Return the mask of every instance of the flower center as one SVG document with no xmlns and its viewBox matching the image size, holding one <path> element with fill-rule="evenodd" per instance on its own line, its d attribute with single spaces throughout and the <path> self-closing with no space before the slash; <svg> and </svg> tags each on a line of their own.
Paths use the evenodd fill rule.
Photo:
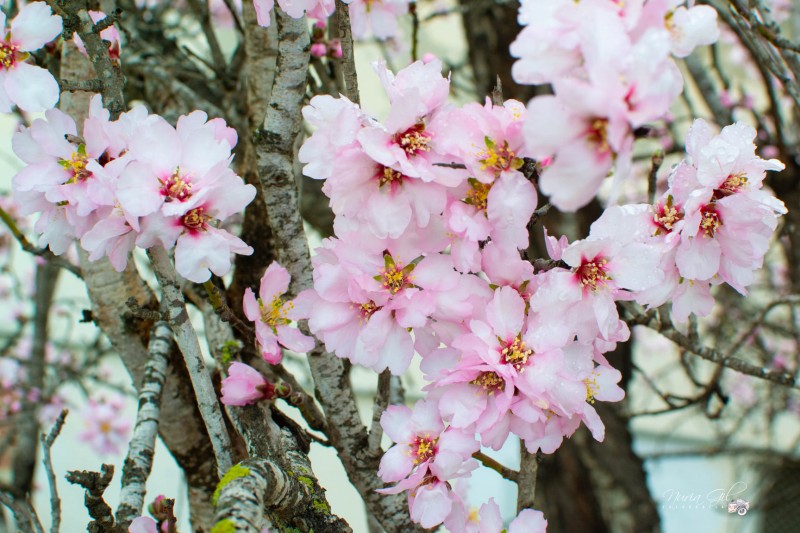
<svg viewBox="0 0 800 533">
<path fill-rule="evenodd" d="M 107 421 L 104 421 L 100 423 L 99 428 L 100 432 L 104 434 L 107 434 L 111 432 L 112 428 L 111 423 Z"/>
<path fill-rule="evenodd" d="M 584 288 L 588 287 L 591 291 L 597 291 L 600 287 L 604 286 L 606 282 L 612 279 L 607 273 L 605 269 L 608 262 L 606 259 L 596 258 L 591 261 L 585 261 L 576 270 L 576 274 L 578 278 L 580 285 Z"/>
<path fill-rule="evenodd" d="M 200 207 L 191 210 L 181 217 L 181 222 L 184 227 L 191 231 L 206 231 L 208 221 L 212 219 L 212 217 L 204 213 L 204 209 Z"/>
<path fill-rule="evenodd" d="M 402 185 L 403 179 L 408 177 L 396 170 L 389 167 L 381 166 L 375 177 L 378 179 L 379 188 L 389 185 L 393 189 L 397 186 Z"/>
<path fill-rule="evenodd" d="M 292 321 L 288 318 L 288 311 L 293 308 L 293 303 L 289 302 L 287 306 L 279 296 L 274 296 L 269 305 L 264 305 L 263 301 L 259 298 L 259 305 L 261 313 L 261 321 L 275 330 L 277 326 L 286 325 Z"/>
<path fill-rule="evenodd" d="M 522 372 L 528 361 L 529 357 L 533 354 L 533 350 L 527 347 L 524 341 L 519 338 L 515 338 L 512 342 L 508 343 L 501 351 L 501 363 L 513 366 L 517 371 Z"/>
<path fill-rule="evenodd" d="M 359 321 L 362 325 L 367 322 L 372 315 L 376 312 L 382 308 L 376 305 L 371 299 L 369 302 L 359 305 L 359 314 L 360 316 Z"/>
<path fill-rule="evenodd" d="M 676 223 L 683 219 L 684 216 L 678 207 L 674 206 L 672 196 L 668 196 L 667 200 L 665 204 L 659 204 L 655 207 L 654 222 L 659 227 L 659 231 L 663 230 L 667 233 L 672 231 Z"/>
<path fill-rule="evenodd" d="M 611 150 L 608 140 L 608 119 L 598 118 L 593 120 L 587 133 L 587 139 L 595 146 L 598 153 L 603 154 L 609 153 Z"/>
<path fill-rule="evenodd" d="M 475 207 L 477 209 L 485 212 L 487 210 L 489 190 L 490 191 L 493 184 L 485 184 L 473 178 L 469 178 L 470 188 L 467 192 L 464 202 Z"/>
<path fill-rule="evenodd" d="M 505 380 L 495 372 L 483 372 L 469 382 L 480 387 L 490 395 L 496 392 L 505 390 Z"/>
<path fill-rule="evenodd" d="M 31 54 L 19 52 L 18 47 L 8 42 L 10 35 L 6 34 L 6 41 L 0 40 L 0 71 L 5 70 L 10 70 L 15 67 L 17 62 L 25 61 Z"/>
<path fill-rule="evenodd" d="M 84 181 L 92 176 L 91 172 L 87 170 L 88 158 L 85 149 L 85 145 L 80 144 L 76 152 L 73 152 L 70 159 L 68 160 L 63 159 L 59 160 L 59 165 L 72 175 L 70 177 L 66 183 L 72 184 Z"/>
<path fill-rule="evenodd" d="M 414 458 L 414 465 L 423 463 L 433 458 L 436 452 L 436 446 L 439 438 L 432 438 L 429 433 L 423 436 L 416 436 L 409 444 L 409 455 Z"/>
<path fill-rule="evenodd" d="M 522 164 L 521 160 L 515 157 L 515 153 L 509 149 L 508 142 L 504 140 L 503 147 L 498 147 L 496 142 L 485 136 L 486 149 L 477 154 L 478 161 L 481 165 L 481 170 L 486 170 L 490 168 L 498 173 L 514 168 L 518 168 Z"/>
<path fill-rule="evenodd" d="M 747 176 L 745 172 L 740 172 L 738 173 L 729 175 L 719 188 L 714 191 L 714 199 L 719 199 L 742 191 L 747 186 L 748 180 Z"/>
<path fill-rule="evenodd" d="M 384 256 L 385 267 L 379 271 L 379 275 L 374 277 L 375 280 L 380 282 L 393 295 L 405 288 L 413 286 L 412 282 L 413 278 L 410 274 L 413 270 L 415 266 L 413 263 L 404 267 L 402 262 L 394 260 L 390 254 L 385 253 Z"/>
<path fill-rule="evenodd" d="M 585 401 L 591 404 L 595 404 L 595 395 L 598 391 L 599 387 L 596 380 L 596 375 L 594 374 L 583 381 L 586 386 L 586 397 Z"/>
<path fill-rule="evenodd" d="M 395 142 L 406 152 L 408 156 L 414 156 L 418 155 L 422 152 L 426 152 L 430 151 L 430 146 L 431 134 L 425 131 L 425 125 L 420 123 L 395 136 Z"/>
<path fill-rule="evenodd" d="M 180 174 L 180 168 L 177 168 L 172 175 L 164 180 L 159 179 L 162 185 L 160 191 L 161 195 L 165 197 L 165 202 L 177 201 L 182 202 L 192 196 L 191 191 L 192 185 L 185 175 Z"/>
<path fill-rule="evenodd" d="M 700 223 L 700 229 L 709 237 L 714 237 L 717 230 L 722 224 L 722 222 L 717 211 L 713 204 L 708 204 L 710 205 L 703 206 L 700 210 L 702 217 Z"/>
</svg>

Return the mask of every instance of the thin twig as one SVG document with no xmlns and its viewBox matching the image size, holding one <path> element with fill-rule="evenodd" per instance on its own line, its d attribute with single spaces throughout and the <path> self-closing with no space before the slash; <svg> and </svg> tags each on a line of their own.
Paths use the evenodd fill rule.
<svg viewBox="0 0 800 533">
<path fill-rule="evenodd" d="M 485 466 L 497 472 L 504 478 L 510 481 L 518 482 L 520 473 L 517 471 L 503 465 L 496 460 L 479 451 L 473 454 L 473 457 L 481 462 Z"/>
<path fill-rule="evenodd" d="M 78 485 L 85 488 L 84 503 L 90 515 L 94 520 L 87 529 L 91 532 L 100 533 L 114 533 L 114 519 L 111 508 L 104 500 L 104 493 L 113 478 L 114 470 L 113 465 L 102 464 L 100 473 L 89 471 L 68 471 L 66 478 L 70 483 Z"/>
<path fill-rule="evenodd" d="M 52 518 L 51 533 L 57 533 L 60 531 L 61 519 L 61 502 L 58 494 L 56 477 L 52 463 L 51 453 L 51 449 L 56 439 L 59 435 L 63 427 L 68 410 L 64 408 L 58 416 L 50 432 L 47 435 L 41 434 L 41 440 L 43 451 L 43 462 L 47 476 L 50 493 L 51 513 Z"/>
<path fill-rule="evenodd" d="M 632 316 L 625 321 L 632 325 L 641 325 L 646 326 L 658 332 L 689 352 L 709 361 L 748 375 L 796 389 L 800 389 L 795 376 L 788 372 L 777 371 L 764 367 L 760 367 L 743 360 L 721 352 L 716 349 L 693 343 L 689 337 L 674 329 L 671 324 L 657 321 L 651 316 L 640 312 L 629 302 L 619 302 L 621 306 L 627 310 Z"/>
</svg>

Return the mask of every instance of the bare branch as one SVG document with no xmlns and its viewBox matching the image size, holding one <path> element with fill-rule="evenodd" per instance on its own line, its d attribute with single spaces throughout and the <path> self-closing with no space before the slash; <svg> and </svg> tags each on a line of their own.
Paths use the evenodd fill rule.
<svg viewBox="0 0 800 533">
<path fill-rule="evenodd" d="M 61 502 L 58 494 L 56 477 L 52 463 L 51 454 L 51 449 L 56 439 L 59 435 L 62 429 L 68 410 L 64 409 L 58 416 L 50 432 L 47 435 L 41 434 L 41 440 L 43 451 L 43 462 L 47 476 L 50 493 L 51 509 L 51 533 L 58 533 L 60 530 L 61 518 Z"/>
<path fill-rule="evenodd" d="M 116 521 L 122 528 L 127 528 L 134 519 L 142 514 L 147 480 L 151 471 L 159 422 L 161 397 L 166 375 L 169 354 L 173 345 L 172 333 L 167 322 L 160 321 L 155 323 L 151 330 L 148 348 L 148 357 L 141 386 L 139 391 L 137 417 L 124 465 L 121 482 L 120 504 L 116 513 Z"/>
<path fill-rule="evenodd" d="M 220 476 L 232 466 L 231 445 L 211 378 L 205 365 L 197 336 L 189 318 L 179 281 L 167 251 L 162 246 L 155 246 L 148 249 L 148 255 L 162 291 L 162 303 L 165 299 L 168 307 L 169 323 L 175 335 L 175 339 L 185 359 L 198 405 L 213 447 Z"/>
<path fill-rule="evenodd" d="M 114 519 L 111 507 L 104 501 L 104 493 L 113 478 L 114 470 L 113 465 L 103 464 L 100 473 L 88 471 L 69 471 L 66 478 L 70 483 L 78 485 L 85 489 L 84 503 L 90 515 L 94 519 L 87 528 L 90 533 L 116 533 Z"/>
<path fill-rule="evenodd" d="M 678 331 L 669 323 L 665 323 L 657 319 L 654 313 L 642 313 L 633 305 L 629 302 L 619 302 L 622 307 L 627 310 L 630 316 L 625 320 L 630 325 L 642 325 L 654 330 L 686 350 L 706 360 L 745 374 L 786 386 L 791 388 L 800 389 L 795 376 L 788 372 L 783 372 L 757 366 L 714 349 L 693 342 L 689 337 Z"/>
<path fill-rule="evenodd" d="M 495 471 L 508 481 L 518 482 L 520 474 L 519 472 L 505 466 L 496 460 L 479 451 L 473 454 L 473 457 L 481 462 L 485 466 Z"/>
<path fill-rule="evenodd" d="M 217 525 L 223 524 L 231 530 L 252 533 L 261 533 L 267 512 L 286 523 L 289 528 L 297 528 L 303 531 L 336 532 L 352 532 L 350 526 L 343 520 L 332 513 L 321 488 L 314 477 L 306 456 L 291 448 L 286 452 L 285 465 L 266 459 L 249 459 L 240 463 L 226 475 L 226 482 L 220 484 L 217 502 Z M 294 440 L 285 428 L 282 432 L 284 442 Z"/>
</svg>

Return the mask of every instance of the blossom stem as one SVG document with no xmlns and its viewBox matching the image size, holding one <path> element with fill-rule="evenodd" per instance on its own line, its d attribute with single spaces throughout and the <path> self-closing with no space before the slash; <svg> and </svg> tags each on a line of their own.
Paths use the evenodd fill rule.
<svg viewBox="0 0 800 533">
<path fill-rule="evenodd" d="M 505 466 L 496 460 L 479 451 L 473 454 L 473 457 L 481 462 L 485 466 L 497 472 L 504 478 L 510 481 L 518 482 L 520 474 L 519 472 Z"/>
</svg>

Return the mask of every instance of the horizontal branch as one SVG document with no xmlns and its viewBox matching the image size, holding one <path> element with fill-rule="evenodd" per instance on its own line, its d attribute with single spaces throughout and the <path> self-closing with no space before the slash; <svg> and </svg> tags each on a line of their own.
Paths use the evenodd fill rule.
<svg viewBox="0 0 800 533">
<path fill-rule="evenodd" d="M 657 312 L 651 311 L 644 313 L 640 311 L 630 302 L 619 302 L 629 315 L 625 321 L 630 325 L 640 325 L 645 326 L 659 333 L 687 351 L 696 355 L 703 359 L 744 374 L 792 388 L 800 389 L 794 375 L 788 372 L 783 372 L 755 365 L 731 355 L 695 342 L 688 336 L 676 330 L 671 323 L 661 321 Z"/>
</svg>

